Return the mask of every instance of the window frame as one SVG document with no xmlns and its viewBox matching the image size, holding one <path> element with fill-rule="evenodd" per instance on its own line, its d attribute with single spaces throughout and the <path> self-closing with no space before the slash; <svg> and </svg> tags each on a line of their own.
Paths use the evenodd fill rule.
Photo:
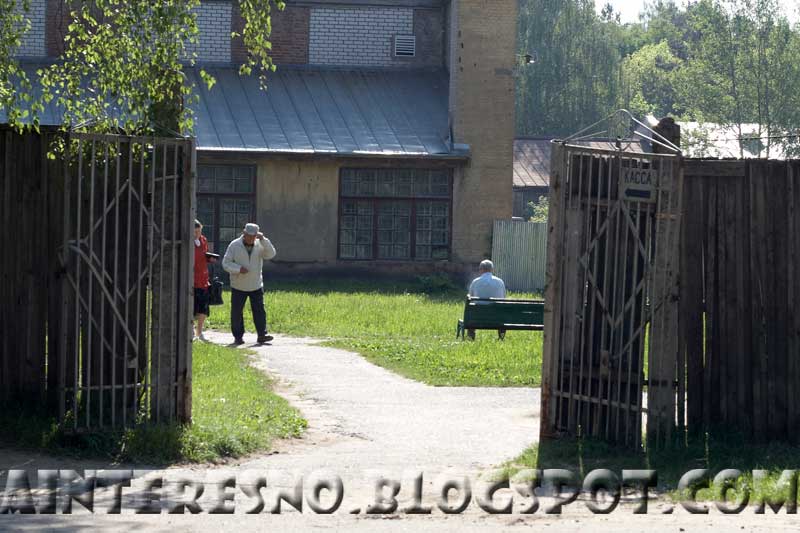
<svg viewBox="0 0 800 533">
<path fill-rule="evenodd" d="M 389 263 L 393 262 L 416 263 L 438 263 L 452 261 L 453 209 L 454 174 L 452 168 L 430 167 L 392 167 L 340 167 L 339 173 L 337 216 L 337 249 L 336 256 L 338 261 L 367 263 L 374 262 Z M 448 182 L 448 197 L 422 197 L 408 196 L 361 196 L 345 195 L 343 190 L 344 186 L 343 173 L 358 170 L 393 171 L 437 171 L 442 170 L 446 173 Z M 410 253 L 408 258 L 403 259 L 379 257 L 378 225 L 379 208 L 382 203 L 390 203 L 399 201 L 406 201 L 410 203 L 410 220 L 409 224 L 410 240 Z M 428 258 L 424 259 L 416 259 L 417 221 L 417 202 L 429 202 L 446 204 L 448 208 L 447 257 L 443 259 Z M 341 242 L 343 210 L 342 205 L 344 201 L 369 202 L 372 206 L 372 253 L 370 258 L 343 258 L 341 251 Z"/>
<path fill-rule="evenodd" d="M 212 234 L 204 234 L 209 242 L 214 244 L 214 253 L 223 255 L 226 251 L 216 249 L 220 242 L 219 236 L 221 219 L 221 200 L 234 200 L 247 199 L 251 200 L 251 210 L 249 216 L 251 220 L 255 219 L 257 211 L 258 169 L 257 164 L 245 163 L 219 162 L 203 162 L 197 164 L 197 172 L 198 180 L 196 196 L 198 201 L 202 198 L 211 200 L 214 218 L 214 222 Z M 200 167 L 232 167 L 233 169 L 245 167 L 253 170 L 252 179 L 252 191 L 247 193 L 235 192 L 200 192 L 199 181 Z M 206 226 L 208 221 L 200 220 Z"/>
</svg>

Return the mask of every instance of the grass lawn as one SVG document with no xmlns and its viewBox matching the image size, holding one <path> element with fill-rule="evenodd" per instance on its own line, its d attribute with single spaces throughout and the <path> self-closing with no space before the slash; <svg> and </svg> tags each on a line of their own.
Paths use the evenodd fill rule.
<svg viewBox="0 0 800 533">
<path fill-rule="evenodd" d="M 774 497 L 787 495 L 776 484 L 783 470 L 800 468 L 800 447 L 777 442 L 763 445 L 748 444 L 737 435 L 726 433 L 724 429 L 718 429 L 714 435 L 691 440 L 685 449 L 671 449 L 637 453 L 628 449 L 620 449 L 603 442 L 586 439 L 566 439 L 545 441 L 531 447 L 515 460 L 508 463 L 505 468 L 506 474 L 512 475 L 525 469 L 545 469 L 564 468 L 578 473 L 582 478 L 594 469 L 610 469 L 620 476 L 622 469 L 652 469 L 658 471 L 658 489 L 676 501 L 680 501 L 685 495 L 676 489 L 681 476 L 692 469 L 710 469 L 712 477 L 722 470 L 734 468 L 743 472 L 740 483 L 748 485 L 752 492 L 750 502 L 754 503 L 756 496 Z M 714 501 L 720 499 L 718 488 L 700 489 L 697 495 L 698 500 Z M 753 470 L 765 470 L 769 472 L 766 483 L 756 491 L 751 474 Z M 741 492 L 735 491 L 727 496 L 729 501 Z"/>
<path fill-rule="evenodd" d="M 195 343 L 193 353 L 193 424 L 188 426 L 138 427 L 121 432 L 103 432 L 74 436 L 64 434 L 53 420 L 18 410 L 5 409 L 0 417 L 0 440 L 15 446 L 73 455 L 111 458 L 116 460 L 155 464 L 182 462 L 211 462 L 230 457 L 238 457 L 258 451 L 268 451 L 275 439 L 299 436 L 306 427 L 306 421 L 282 398 L 272 392 L 269 377 L 248 365 L 248 354 L 244 351 L 202 343 Z"/>
<path fill-rule="evenodd" d="M 540 332 L 508 332 L 505 342 L 498 341 L 495 332 L 477 332 L 477 342 L 463 342 L 455 338 L 456 323 L 463 315 L 465 290 L 451 287 L 435 287 L 417 282 L 345 280 L 274 282 L 267 281 L 265 298 L 270 331 L 296 336 L 307 336 L 326 339 L 326 344 L 360 353 L 371 361 L 410 378 L 437 386 L 539 386 L 541 372 L 542 336 Z M 224 294 L 225 305 L 212 308 L 209 327 L 221 331 L 229 331 L 230 294 Z M 249 306 L 245 307 L 247 331 L 254 332 Z M 533 295 L 512 294 L 511 297 L 529 298 Z"/>
</svg>

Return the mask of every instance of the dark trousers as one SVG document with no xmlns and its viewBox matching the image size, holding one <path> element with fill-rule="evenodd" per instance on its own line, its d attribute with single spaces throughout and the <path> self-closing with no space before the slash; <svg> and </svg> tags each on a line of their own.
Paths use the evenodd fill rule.
<svg viewBox="0 0 800 533">
<path fill-rule="evenodd" d="M 245 302 L 249 296 L 251 309 L 257 333 L 260 337 L 267 334 L 267 317 L 263 297 L 263 290 L 259 290 L 248 292 L 232 289 L 231 294 L 231 329 L 233 336 L 237 339 L 241 339 L 245 332 L 243 313 Z"/>
</svg>

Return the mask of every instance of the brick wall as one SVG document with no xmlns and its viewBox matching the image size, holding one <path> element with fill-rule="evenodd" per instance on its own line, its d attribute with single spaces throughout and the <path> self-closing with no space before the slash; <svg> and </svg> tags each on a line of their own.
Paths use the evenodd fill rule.
<svg viewBox="0 0 800 533">
<path fill-rule="evenodd" d="M 308 64 L 310 8 L 304 7 L 288 6 L 282 11 L 272 8 L 271 13 L 272 32 L 270 38 L 272 45 L 272 57 L 275 64 Z M 239 64 L 247 60 L 247 51 L 241 37 L 235 37 L 231 45 L 231 51 L 232 61 Z M 240 34 L 244 26 L 244 21 L 236 4 L 233 9 L 231 23 L 231 30 Z"/>
<path fill-rule="evenodd" d="M 310 23 L 309 63 L 323 65 L 377 66 L 392 66 L 395 62 L 393 58 L 393 37 L 398 34 L 412 34 L 414 29 L 414 9 L 406 8 L 343 8 L 315 8 L 311 10 Z"/>
<path fill-rule="evenodd" d="M 46 55 L 45 36 L 46 0 L 31 0 L 29 10 L 27 16 L 31 24 L 29 29 L 25 34 L 16 55 L 22 57 L 43 57 Z M 18 1 L 17 9 L 21 10 L 21 6 Z"/>
<path fill-rule="evenodd" d="M 231 62 L 231 38 L 232 2 L 228 0 L 203 0 L 198 9 L 197 22 L 199 31 L 198 44 L 188 46 L 188 50 L 196 52 L 198 62 Z"/>
<path fill-rule="evenodd" d="M 451 5 L 450 52 L 450 111 L 456 143 L 468 143 L 473 150 L 470 165 L 460 170 L 454 181 L 454 196 L 453 247 L 456 260 L 473 263 L 490 254 L 492 228 L 494 219 L 506 219 L 512 217 L 513 144 L 515 129 L 514 83 L 513 74 L 516 61 L 516 30 L 517 0 L 453 0 Z"/>
</svg>

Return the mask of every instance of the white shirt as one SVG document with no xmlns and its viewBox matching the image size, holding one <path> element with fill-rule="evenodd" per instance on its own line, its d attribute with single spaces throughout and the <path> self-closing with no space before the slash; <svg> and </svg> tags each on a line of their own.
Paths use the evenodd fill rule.
<svg viewBox="0 0 800 533">
<path fill-rule="evenodd" d="M 475 298 L 487 299 L 492 298 L 504 299 L 506 296 L 506 289 L 503 280 L 495 276 L 492 273 L 488 272 L 483 274 L 472 282 L 469 289 L 469 296 Z"/>
<path fill-rule="evenodd" d="M 263 240 L 256 239 L 251 252 L 247 251 L 242 236 L 230 243 L 223 258 L 222 266 L 230 275 L 230 282 L 233 289 L 249 292 L 263 289 L 262 269 L 264 260 L 269 260 L 275 257 L 276 251 L 270 240 L 265 237 Z M 247 269 L 248 273 L 240 273 L 243 266 Z"/>
</svg>

